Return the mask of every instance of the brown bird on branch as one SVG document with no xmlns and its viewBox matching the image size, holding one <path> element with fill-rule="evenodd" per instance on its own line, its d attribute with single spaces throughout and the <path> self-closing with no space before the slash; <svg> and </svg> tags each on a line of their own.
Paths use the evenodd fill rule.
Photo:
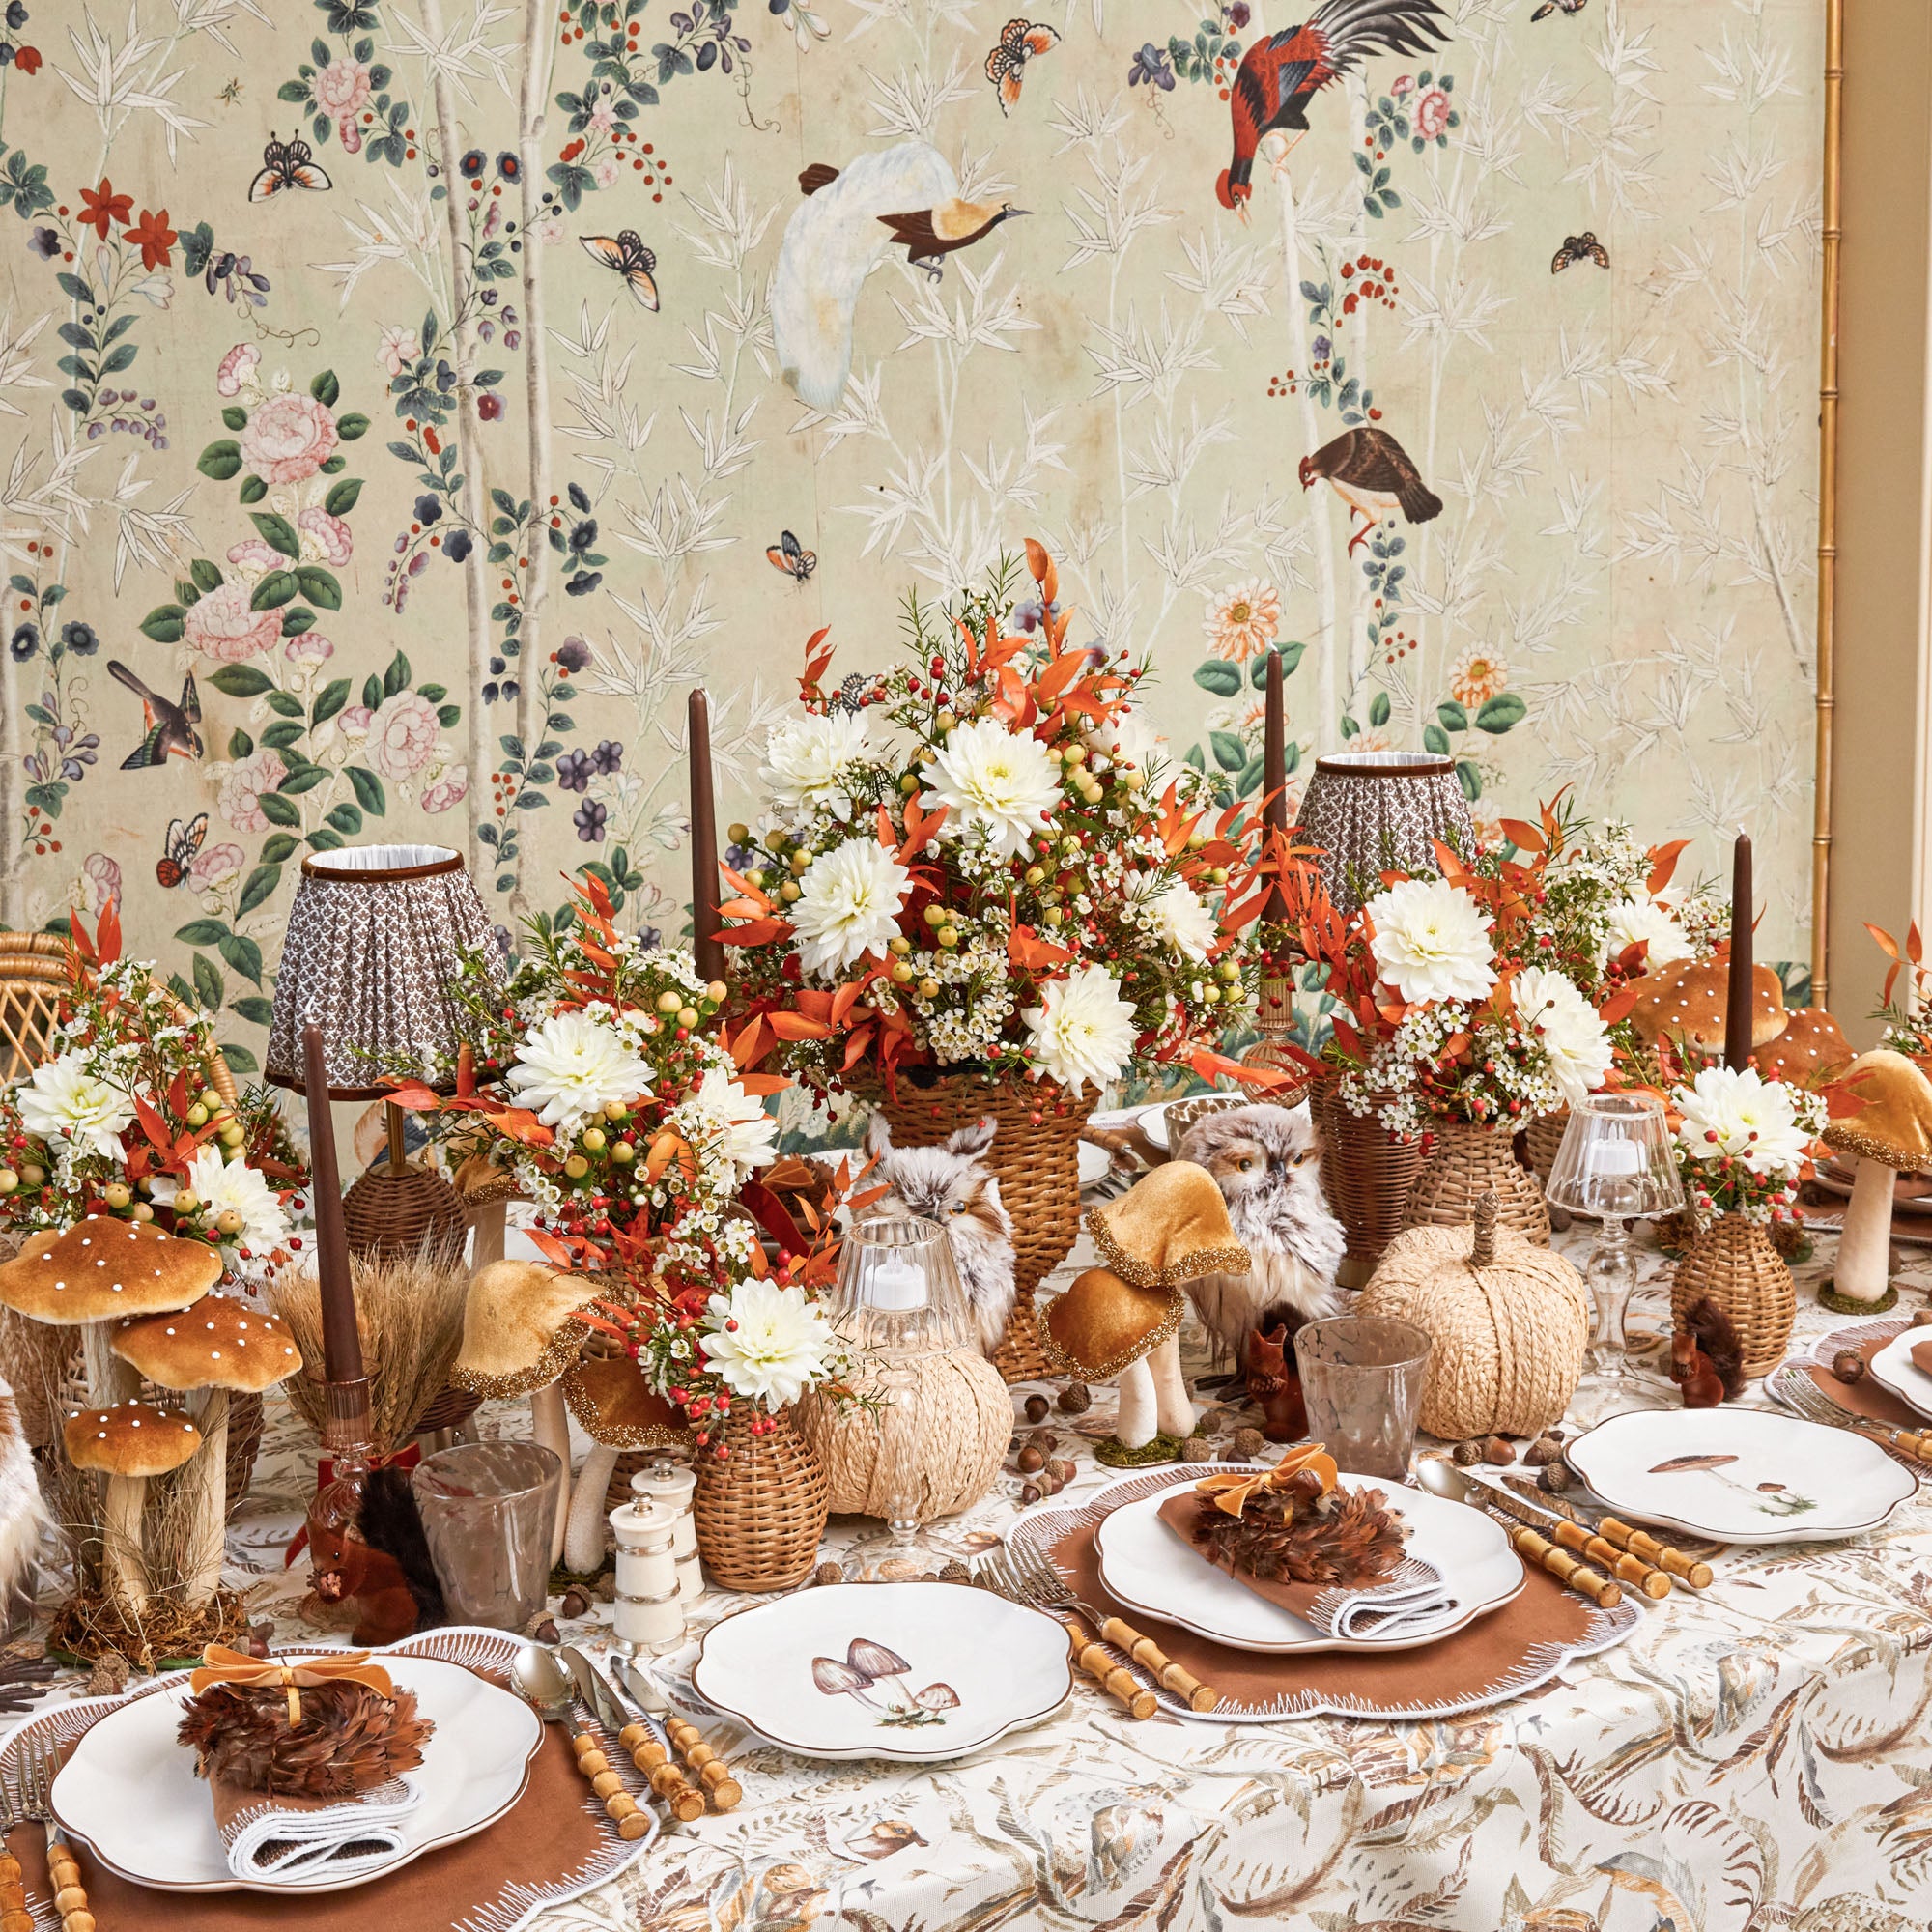
<svg viewBox="0 0 1932 1932">
<path fill-rule="evenodd" d="M 1305 491 L 1318 479 L 1328 480 L 1353 515 L 1365 520 L 1347 545 L 1350 554 L 1385 519 L 1393 519 L 1398 509 L 1407 522 L 1420 525 L 1439 515 L 1443 503 L 1424 483 L 1413 462 L 1393 436 L 1378 428 L 1358 425 L 1300 461 L 1299 479 Z"/>
<path fill-rule="evenodd" d="M 877 218 L 892 231 L 893 242 L 905 245 L 909 263 L 923 268 L 933 280 L 941 279 L 943 256 L 973 245 L 1009 217 L 1031 213 L 1009 203 L 978 203 L 953 196 L 923 210 L 881 214 Z M 838 170 L 822 164 L 806 169 L 800 176 L 800 186 L 809 197 L 838 178 Z"/>
</svg>

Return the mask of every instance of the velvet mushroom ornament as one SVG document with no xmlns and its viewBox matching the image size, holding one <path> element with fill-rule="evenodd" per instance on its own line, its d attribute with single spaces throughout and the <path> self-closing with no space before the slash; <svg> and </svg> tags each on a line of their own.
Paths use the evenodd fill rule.
<svg viewBox="0 0 1932 1932">
<path fill-rule="evenodd" d="M 691 1433 L 681 1413 L 668 1400 L 650 1388 L 634 1358 L 622 1353 L 582 1358 L 566 1373 L 561 1385 L 568 1411 L 589 1437 L 592 1446 L 572 1487 L 563 1552 L 565 1569 L 585 1577 L 600 1569 L 604 1554 L 608 1488 L 620 1455 L 627 1452 L 690 1445 Z"/>
<path fill-rule="evenodd" d="M 1091 1208 L 1087 1225 L 1106 1265 L 1086 1270 L 1046 1310 L 1042 1347 L 1053 1371 L 1089 1384 L 1119 1378 L 1115 1453 L 1103 1444 L 1097 1452 L 1103 1461 L 1147 1462 L 1158 1436 L 1183 1440 L 1193 1432 L 1195 1412 L 1179 1359 L 1178 1335 L 1187 1305 L 1182 1284 L 1202 1274 L 1248 1272 L 1250 1253 L 1236 1239 L 1219 1186 L 1204 1167 L 1177 1159 L 1153 1170 L 1119 1200 Z"/>
<path fill-rule="evenodd" d="M 136 1619 L 148 1606 L 148 1577 L 142 1535 L 147 1481 L 184 1466 L 202 1446 L 201 1433 L 187 1413 L 131 1402 L 79 1411 L 64 1424 L 64 1450 L 74 1468 L 106 1476 L 102 1520 L 103 1567 L 115 1595 Z"/>
<path fill-rule="evenodd" d="M 1852 1159 L 1855 1171 L 1852 1195 L 1845 1213 L 1834 1274 L 1819 1292 L 1828 1306 L 1867 1314 L 1891 1305 L 1896 1293 L 1889 1281 L 1889 1236 L 1895 1175 L 1932 1169 L 1932 1084 L 1913 1060 L 1890 1050 L 1875 1049 L 1860 1056 L 1843 1077 L 1842 1086 L 1861 1104 L 1857 1112 L 1831 1121 L 1822 1137 L 1833 1151 Z"/>
<path fill-rule="evenodd" d="M 1629 1016 L 1636 1032 L 1647 1045 L 1663 1038 L 1705 1055 L 1721 1054 L 1725 1048 L 1728 996 L 1728 962 L 1722 957 L 1682 961 L 1642 977 L 1640 994 Z M 1751 971 L 1751 1047 L 1764 1048 L 1785 1031 L 1790 1020 L 1776 975 L 1767 966 L 1757 965 Z"/>
<path fill-rule="evenodd" d="M 1796 1086 L 1812 1088 L 1835 1078 L 1850 1066 L 1855 1054 L 1833 1016 L 1821 1007 L 1790 1009 L 1784 1030 L 1767 1043 L 1755 1047 L 1750 1061 L 1767 1079 L 1777 1079 Z"/>
</svg>

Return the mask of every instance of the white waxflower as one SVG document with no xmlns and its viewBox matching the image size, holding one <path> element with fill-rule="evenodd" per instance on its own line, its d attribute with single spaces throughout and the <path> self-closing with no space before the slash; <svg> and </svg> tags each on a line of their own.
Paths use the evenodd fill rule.
<svg viewBox="0 0 1932 1932">
<path fill-rule="evenodd" d="M 96 1077 L 87 1067 L 84 1055 L 76 1050 L 36 1067 L 15 1095 L 22 1123 L 29 1133 L 49 1140 L 67 1140 L 74 1149 L 118 1161 L 125 1151 L 119 1137 L 135 1120 L 130 1095 L 116 1083 Z"/>
<path fill-rule="evenodd" d="M 1444 880 L 1405 880 L 1370 898 L 1364 909 L 1374 927 L 1372 950 L 1380 977 L 1408 1004 L 1440 999 L 1480 1000 L 1495 982 L 1492 950 L 1486 935 L 1492 923 L 1469 895 Z"/>
<path fill-rule="evenodd" d="M 949 807 L 946 836 L 959 836 L 983 827 L 991 849 L 1005 860 L 1018 856 L 1039 833 L 1045 818 L 1062 801 L 1062 765 L 1056 756 L 1031 733 L 1011 731 L 996 720 L 982 719 L 956 726 L 921 773 L 927 786 L 921 803 L 928 810 Z"/>
<path fill-rule="evenodd" d="M 820 806 L 828 807 L 839 820 L 849 820 L 852 809 L 848 768 L 870 753 L 867 713 L 840 711 L 820 715 L 812 714 L 791 719 L 771 730 L 767 739 L 768 783 L 773 800 L 791 812 L 800 813 Z"/>
<path fill-rule="evenodd" d="M 1550 968 L 1527 967 L 1517 975 L 1513 991 L 1520 1020 L 1540 1030 L 1540 1042 L 1548 1056 L 1551 1075 L 1566 1103 L 1574 1105 L 1602 1084 L 1614 1057 L 1607 1030 L 1590 1003 L 1564 975 Z"/>
<path fill-rule="evenodd" d="M 1677 1137 L 1696 1161 L 1710 1163 L 1726 1154 L 1740 1159 L 1754 1175 L 1794 1175 L 1805 1159 L 1811 1137 L 1798 1120 L 1791 1090 L 1779 1081 L 1766 1081 L 1755 1068 L 1711 1067 L 1701 1070 L 1690 1087 L 1674 1088 L 1672 1096 L 1683 1117 Z"/>
<path fill-rule="evenodd" d="M 650 1067 L 612 1029 L 583 1011 L 562 1011 L 548 1016 L 526 1034 L 505 1078 L 523 1104 L 536 1111 L 538 1119 L 563 1138 L 574 1137 L 583 1123 L 609 1106 L 627 1105 L 650 1093 Z"/>
<path fill-rule="evenodd" d="M 1206 963 L 1220 933 L 1214 915 L 1184 881 L 1177 880 L 1144 902 L 1160 937 L 1171 947 L 1195 963 Z"/>
<path fill-rule="evenodd" d="M 799 878 L 801 896 L 788 910 L 800 946 L 801 964 L 808 973 L 838 972 L 855 963 L 867 952 L 882 952 L 897 930 L 897 918 L 911 885 L 911 874 L 891 852 L 870 838 L 854 838 L 816 857 Z"/>
<path fill-rule="evenodd" d="M 1670 964 L 1693 957 L 1693 949 L 1668 907 L 1648 895 L 1624 899 L 1610 908 L 1607 915 L 1607 933 L 1598 965 L 1605 966 L 1636 942 L 1647 942 L 1646 971 L 1654 973 Z"/>
<path fill-rule="evenodd" d="M 770 1280 L 753 1278 L 709 1299 L 703 1343 L 708 1365 L 736 1395 L 764 1404 L 775 1410 L 795 1402 L 805 1389 L 825 1377 L 836 1338 L 820 1309 L 799 1288 L 786 1289 Z"/>
<path fill-rule="evenodd" d="M 1041 989 L 1041 1005 L 1025 1009 L 1021 1015 L 1029 1029 L 1035 1077 L 1044 1075 L 1078 1093 L 1088 1081 L 1101 1089 L 1119 1077 L 1130 1059 L 1138 1034 L 1133 1005 L 1120 996 L 1118 984 L 1104 967 L 1091 963 L 1077 967 L 1065 978 L 1046 982 Z"/>
<path fill-rule="evenodd" d="M 707 1167 L 717 1166 L 723 1189 L 728 1193 L 750 1179 L 753 1170 L 776 1158 L 779 1122 L 765 1111 L 758 1097 L 749 1094 L 720 1066 L 707 1068 L 696 1090 L 672 1112 L 672 1122 Z"/>
</svg>

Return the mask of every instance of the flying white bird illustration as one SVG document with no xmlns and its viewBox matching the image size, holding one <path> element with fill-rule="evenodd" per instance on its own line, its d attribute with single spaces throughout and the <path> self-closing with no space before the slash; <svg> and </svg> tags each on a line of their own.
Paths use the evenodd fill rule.
<svg viewBox="0 0 1932 1932">
<path fill-rule="evenodd" d="M 854 310 L 863 282 L 899 239 L 884 218 L 910 211 L 926 210 L 957 198 L 958 181 L 948 161 L 927 142 L 910 142 L 864 155 L 837 173 L 822 165 L 807 169 L 799 179 L 806 197 L 786 226 L 768 299 L 781 374 L 804 402 L 817 411 L 835 410 L 842 396 L 850 368 Z"/>
</svg>

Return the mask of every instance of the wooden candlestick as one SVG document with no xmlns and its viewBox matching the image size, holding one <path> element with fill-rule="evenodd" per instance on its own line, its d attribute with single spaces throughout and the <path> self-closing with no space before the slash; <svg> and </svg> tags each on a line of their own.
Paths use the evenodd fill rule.
<svg viewBox="0 0 1932 1932">
<path fill-rule="evenodd" d="M 1264 823 L 1268 832 L 1286 835 L 1289 825 L 1286 795 L 1285 701 L 1282 661 L 1279 650 L 1270 648 L 1266 659 L 1263 788 L 1264 793 Z M 1279 879 L 1273 884 L 1265 916 L 1271 920 L 1287 916 L 1287 898 Z"/>
<path fill-rule="evenodd" d="M 321 1029 L 311 1024 L 303 1029 L 305 1090 L 311 1147 L 310 1191 L 315 1209 L 317 1264 L 323 1327 L 325 1379 L 333 1383 L 360 1382 L 364 1375 L 338 1173 L 330 1099 Z"/>
<path fill-rule="evenodd" d="M 1752 952 L 1752 867 L 1750 839 L 1741 829 L 1734 845 L 1724 1060 L 1725 1066 L 1739 1070 L 1748 1064 L 1752 1048 L 1753 968 Z"/>
<path fill-rule="evenodd" d="M 688 738 L 691 796 L 694 948 L 696 969 L 707 981 L 723 981 L 725 971 L 724 947 L 718 936 L 723 926 L 719 915 L 719 865 L 707 693 L 697 688 L 688 698 Z"/>
</svg>

